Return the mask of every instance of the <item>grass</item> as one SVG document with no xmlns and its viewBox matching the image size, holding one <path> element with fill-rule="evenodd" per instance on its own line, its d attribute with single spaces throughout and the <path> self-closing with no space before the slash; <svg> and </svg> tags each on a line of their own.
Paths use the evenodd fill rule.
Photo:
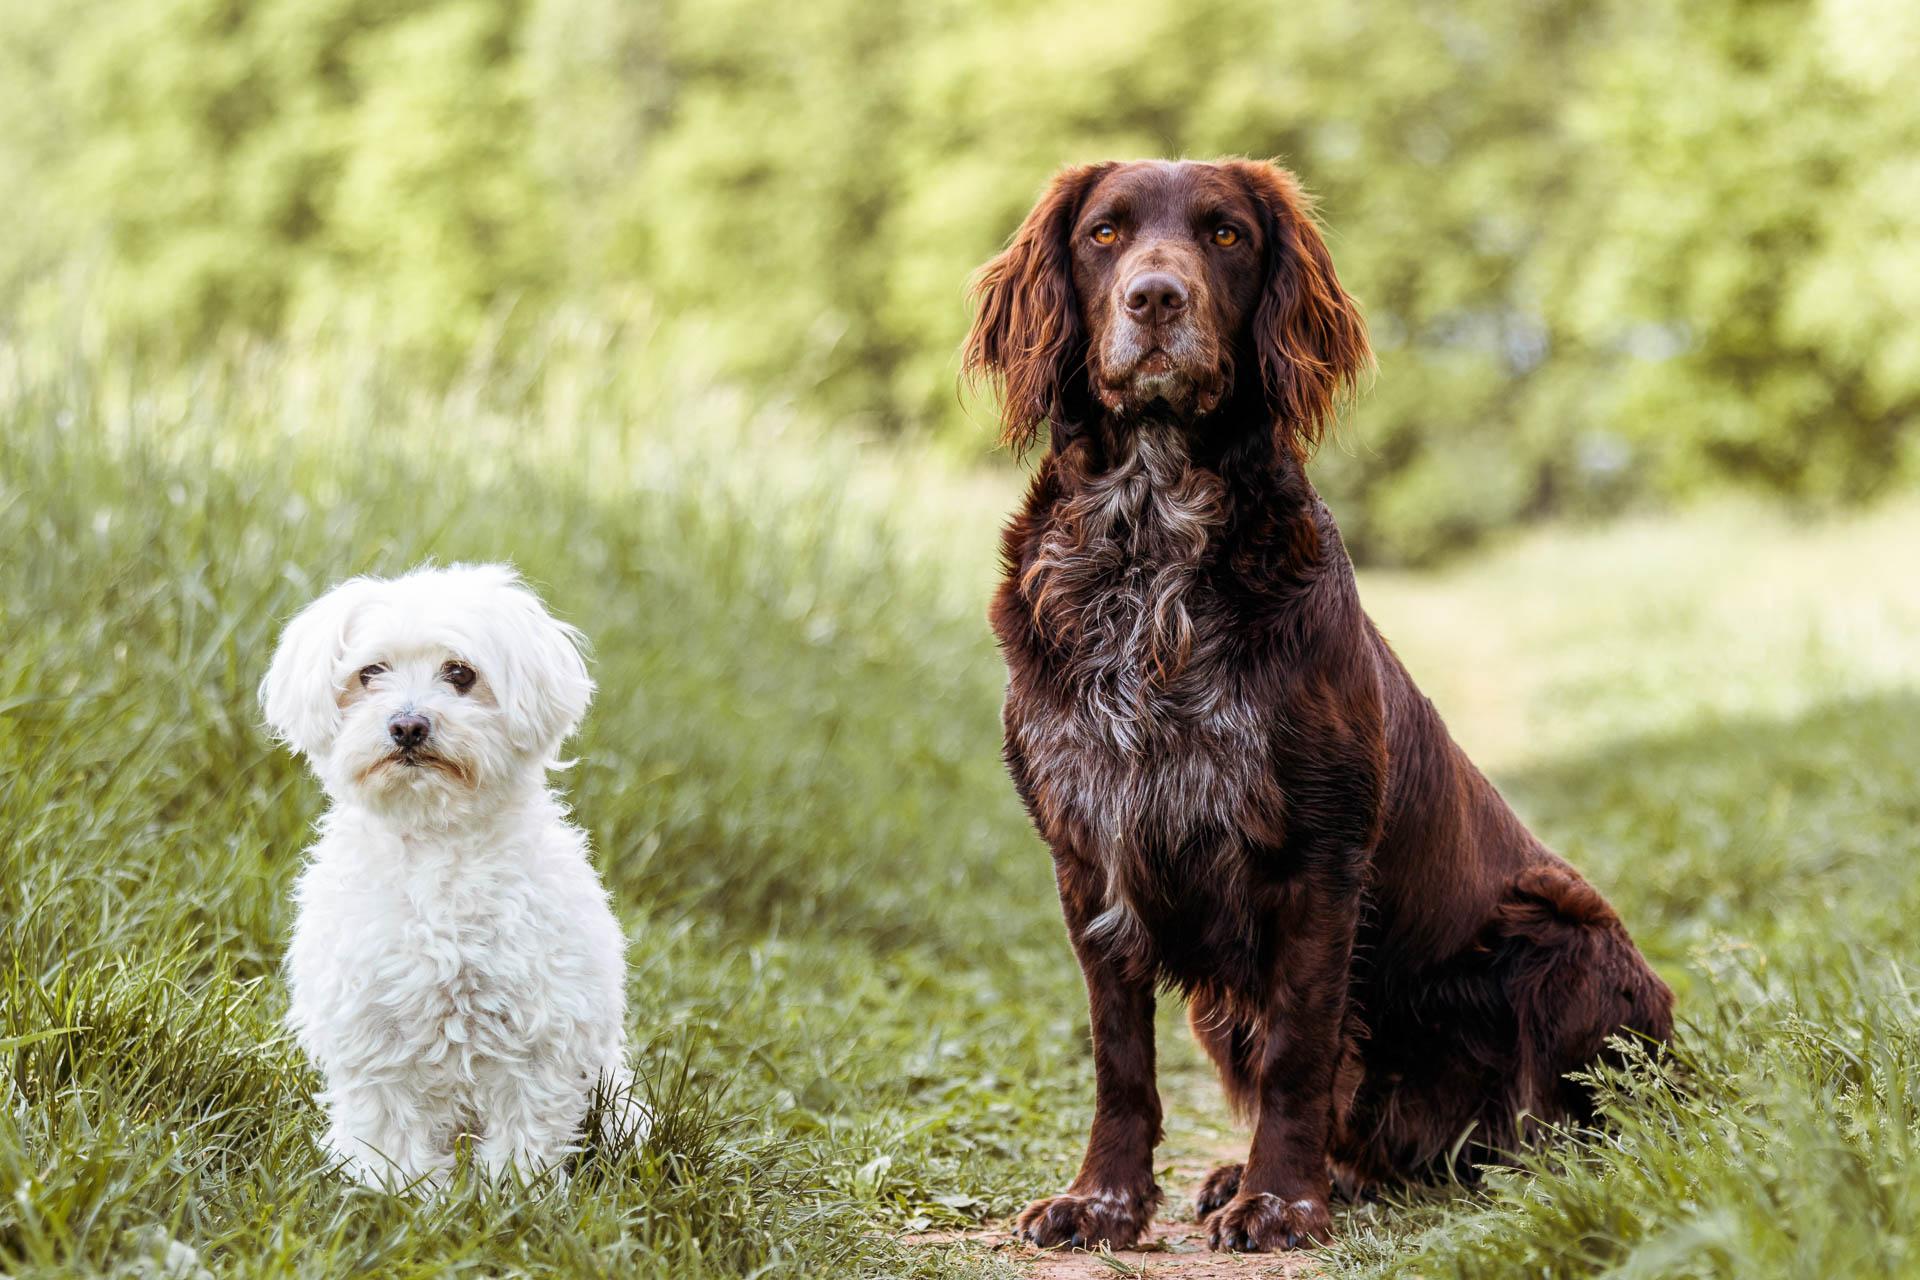
<svg viewBox="0 0 1920 1280">
<path fill-rule="evenodd" d="M 1002 1215 L 1069 1174 L 1091 1101 L 1082 992 L 1059 925 L 1049 869 L 997 761 L 1000 670 L 981 617 L 1007 484 L 803 427 L 710 392 L 699 372 L 609 371 L 582 339 L 527 372 L 485 365 L 448 396 L 418 397 L 404 376 L 352 351 L 244 352 L 191 368 L 144 372 L 80 343 L 0 351 L 0 1203 L 0 1270 L 15 1276 L 163 1274 L 266 1275 L 969 1276 L 1017 1273 L 1007 1260 L 898 1243 L 902 1229 Z M 1618 1123 L 1473 1192 L 1430 1194 L 1349 1211 L 1328 1269 L 1362 1275 L 1844 1276 L 1919 1273 L 1920 996 L 1910 921 L 1919 917 L 1920 596 L 1865 553 L 1920 546 L 1920 504 L 1807 530 L 1746 510 L 1534 536 L 1435 577 L 1367 576 L 1362 592 L 1426 686 L 1538 829 L 1601 882 L 1682 996 L 1686 1089 L 1631 1075 L 1608 1082 Z M 595 643 L 600 695 L 564 780 L 630 930 L 635 1055 L 665 1118 L 647 1142 L 599 1153 L 571 1184 L 477 1187 L 422 1202 L 352 1189 L 322 1166 L 309 1074 L 278 1028 L 287 887 L 318 806 L 317 788 L 260 730 L 252 693 L 281 620 L 339 576 L 397 570 L 424 559 L 512 558 Z M 1192 1050 L 1170 1041 L 1169 1071 L 1191 1070 Z"/>
<path fill-rule="evenodd" d="M 1793 720 L 1732 722 L 1617 746 L 1586 758 L 1526 770 L 1506 780 L 1520 808 L 1605 886 L 1678 991 L 1683 1020 L 1683 1090 L 1632 1077 L 1610 1080 L 1616 1131 L 1543 1156 L 1528 1173 L 1496 1175 L 1487 1194 L 1374 1214 L 1340 1251 L 1364 1274 L 1407 1276 L 1879 1276 L 1915 1274 L 1920 1196 L 1920 988 L 1913 967 L 1912 921 L 1920 907 L 1913 850 L 1920 824 L 1920 697 L 1903 692 L 1836 704 Z"/>
</svg>

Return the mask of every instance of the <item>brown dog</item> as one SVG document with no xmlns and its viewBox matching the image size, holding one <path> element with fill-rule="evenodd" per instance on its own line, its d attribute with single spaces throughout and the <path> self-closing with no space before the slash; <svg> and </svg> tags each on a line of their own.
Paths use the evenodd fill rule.
<svg viewBox="0 0 1920 1280">
<path fill-rule="evenodd" d="M 1371 360 L 1361 315 L 1341 286 L 1295 179 L 1267 163 L 1101 164 L 1064 170 L 980 280 L 966 367 L 1004 384 L 1004 441 L 1019 450 L 1046 424 L 1052 444 L 1004 538 L 1006 573 L 991 612 L 1009 669 L 1004 751 L 1016 787 L 1053 852 L 1060 897 L 1090 998 L 1097 1101 L 1087 1153 L 1075 1183 L 1021 1213 L 1019 1232 L 1041 1245 L 1134 1242 L 1159 1204 L 1152 1154 L 1161 1132 L 1152 1035 L 1155 986 L 1177 987 L 1233 1102 L 1255 1122 L 1248 1162 L 1214 1170 L 1197 1199 L 1213 1248 L 1264 1251 L 1328 1238 L 1331 1178 L 1347 1188 L 1452 1168 L 1517 1149 L 1539 1123 L 1589 1118 L 1592 1103 L 1565 1075 L 1602 1057 L 1607 1038 L 1626 1031 L 1666 1041 L 1672 1000 L 1601 895 L 1531 835 L 1461 751 L 1362 610 L 1340 535 L 1303 471 L 1337 401 Z"/>
</svg>

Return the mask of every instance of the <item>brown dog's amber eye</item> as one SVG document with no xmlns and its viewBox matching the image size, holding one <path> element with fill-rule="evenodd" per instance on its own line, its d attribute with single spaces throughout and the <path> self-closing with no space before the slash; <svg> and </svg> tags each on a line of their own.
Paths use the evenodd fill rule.
<svg viewBox="0 0 1920 1280">
<path fill-rule="evenodd" d="M 382 664 L 372 664 L 361 669 L 358 674 L 363 687 L 369 686 L 374 678 L 385 672 L 387 668 Z"/>
<path fill-rule="evenodd" d="M 1102 222 L 1093 228 L 1091 234 L 1093 240 L 1098 244 L 1106 245 L 1114 243 L 1118 237 L 1118 231 L 1112 224 Z"/>
<path fill-rule="evenodd" d="M 1214 231 L 1212 238 L 1217 245 L 1224 247 L 1236 244 L 1240 237 L 1239 232 L 1231 226 L 1221 226 Z"/>
<path fill-rule="evenodd" d="M 477 679 L 475 671 L 468 665 L 458 662 L 448 662 L 443 669 L 442 675 L 456 691 L 463 694 L 469 691 Z"/>
</svg>

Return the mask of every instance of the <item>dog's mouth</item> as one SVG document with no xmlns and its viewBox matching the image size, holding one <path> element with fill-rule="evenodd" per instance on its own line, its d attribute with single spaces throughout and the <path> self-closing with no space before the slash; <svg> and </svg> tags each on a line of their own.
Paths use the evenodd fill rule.
<svg viewBox="0 0 1920 1280">
<path fill-rule="evenodd" d="M 1102 391 L 1124 395 L 1146 391 L 1159 391 L 1199 381 L 1199 371 L 1190 360 L 1179 358 L 1160 344 L 1131 351 L 1122 349 L 1108 353 L 1098 380 Z"/>
<path fill-rule="evenodd" d="M 376 760 L 363 771 L 361 777 L 363 782 L 371 781 L 380 775 L 392 773 L 398 776 L 416 776 L 422 773 L 438 773 L 464 785 L 471 785 L 473 780 L 470 769 L 459 761 L 426 748 L 417 746 L 398 748 Z"/>
<path fill-rule="evenodd" d="M 1111 411 L 1141 409 L 1158 401 L 1177 411 L 1205 414 L 1216 408 L 1225 395 L 1225 376 L 1221 370 L 1210 367 L 1187 352 L 1175 353 L 1157 343 L 1135 354 L 1126 352 L 1121 359 L 1106 363 L 1097 380 L 1097 393 L 1102 403 Z"/>
</svg>

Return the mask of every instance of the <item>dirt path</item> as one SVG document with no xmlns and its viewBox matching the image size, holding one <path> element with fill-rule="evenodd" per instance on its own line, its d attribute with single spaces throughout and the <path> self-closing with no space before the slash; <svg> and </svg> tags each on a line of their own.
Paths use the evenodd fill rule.
<svg viewBox="0 0 1920 1280">
<path fill-rule="evenodd" d="M 1216 1254 L 1208 1250 L 1204 1233 L 1192 1219 L 1192 1198 L 1200 1182 L 1215 1165 L 1244 1158 L 1247 1136 L 1230 1125 L 1224 1101 L 1209 1069 L 1192 1055 L 1175 1053 L 1162 1067 L 1161 1084 L 1166 1122 L 1166 1141 L 1160 1149 L 1159 1179 L 1167 1198 L 1142 1247 L 1103 1254 L 1082 1251 L 1044 1250 L 1013 1240 L 1010 1221 L 991 1222 L 975 1230 L 927 1233 L 907 1238 L 916 1244 L 969 1246 L 1037 1280 L 1113 1280 L 1118 1276 L 1165 1277 L 1169 1280 L 1271 1280 L 1322 1275 L 1311 1251 L 1263 1255 Z"/>
</svg>

